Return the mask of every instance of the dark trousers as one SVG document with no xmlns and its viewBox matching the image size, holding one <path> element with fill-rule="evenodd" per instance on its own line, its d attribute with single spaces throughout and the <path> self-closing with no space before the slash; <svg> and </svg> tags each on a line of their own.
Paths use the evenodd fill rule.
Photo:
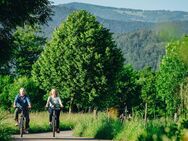
<svg viewBox="0 0 188 141">
<path fill-rule="evenodd" d="M 23 116 L 24 116 L 26 121 L 25 122 L 25 128 L 28 129 L 29 127 L 30 118 L 29 117 L 29 111 L 30 110 L 26 109 L 24 110 L 23 111 Z M 14 118 L 17 122 L 18 121 L 18 117 L 21 112 L 21 109 L 17 108 L 16 107 L 14 114 Z"/>
<path fill-rule="evenodd" d="M 59 121 L 60 113 L 61 110 L 55 110 L 56 120 L 56 125 L 57 129 L 59 129 L 60 119 Z M 49 121 L 52 122 L 53 109 L 51 108 L 49 108 L 48 112 L 49 110 Z"/>
</svg>

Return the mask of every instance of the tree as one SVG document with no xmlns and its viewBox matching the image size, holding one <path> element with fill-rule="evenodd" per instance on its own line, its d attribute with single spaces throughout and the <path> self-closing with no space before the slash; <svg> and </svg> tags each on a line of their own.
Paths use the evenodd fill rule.
<svg viewBox="0 0 188 141">
<path fill-rule="evenodd" d="M 126 109 L 127 110 L 129 111 L 126 111 L 130 113 L 133 107 L 135 107 L 139 105 L 141 101 L 140 94 L 141 89 L 140 85 L 137 84 L 138 78 L 139 80 L 139 75 L 137 71 L 134 70 L 132 66 L 128 64 L 129 65 L 124 65 L 124 66 L 120 74 L 119 78 L 117 82 L 118 87 L 117 91 L 118 90 L 117 94 L 113 97 L 115 105 L 114 106 L 119 108 L 120 112 L 120 113 L 124 113 Z"/>
<path fill-rule="evenodd" d="M 16 0 L 18 1 L 10 0 L 1 0 L 0 3 L 0 64 L 4 64 L 8 62 L 6 61 L 9 60 L 11 54 L 12 44 L 11 46 L 12 35 L 12 31 L 18 26 L 23 26 L 24 24 L 25 23 L 33 25 L 36 24 L 43 24 L 50 19 L 50 15 L 52 14 L 50 1 L 46 0 Z"/>
<path fill-rule="evenodd" d="M 82 10 L 82 11 L 73 12 L 67 19 L 67 20 L 60 25 L 53 34 L 52 40 L 48 42 L 43 53 L 41 55 L 37 61 L 33 66 L 32 75 L 34 79 L 44 90 L 49 91 L 53 86 L 58 88 L 61 97 L 67 100 L 71 108 L 76 105 L 82 106 L 82 108 L 88 107 L 99 108 L 101 109 L 107 106 L 110 102 L 110 97 L 114 95 L 115 90 L 116 86 L 116 81 L 120 71 L 123 65 L 123 59 L 122 54 L 120 50 L 116 48 L 114 41 L 112 39 L 112 34 L 98 22 L 97 22 L 95 17 L 86 11 Z"/>
<path fill-rule="evenodd" d="M 23 87 L 26 89 L 27 94 L 29 97 L 31 101 L 32 105 L 32 110 L 38 111 L 43 109 L 45 104 L 43 97 L 45 93 L 45 92 L 40 89 L 39 88 L 33 80 L 32 78 L 25 77 L 25 76 L 17 78 L 13 80 L 13 78 L 9 76 L 0 76 L 0 109 L 9 110 L 10 110 L 13 108 L 12 105 L 14 101 L 15 97 L 19 92 L 19 90 L 22 86 Z"/>
<path fill-rule="evenodd" d="M 188 63 L 183 59 L 185 59 L 183 54 L 184 49 L 185 49 L 188 47 L 184 45 L 187 44 L 187 37 L 185 37 L 180 40 L 169 43 L 166 50 L 166 54 L 162 60 L 161 64 L 160 65 L 160 69 L 157 78 L 157 91 L 158 95 L 165 104 L 166 105 L 165 109 L 165 113 L 166 111 L 168 115 L 171 115 L 179 110 L 180 102 L 180 86 L 183 82 L 187 74 L 187 67 L 186 63 Z"/>
<path fill-rule="evenodd" d="M 155 117 L 156 105 L 157 101 L 156 96 L 156 89 L 155 84 L 156 86 L 155 82 L 156 78 L 155 72 L 152 71 L 151 67 L 147 67 L 149 68 L 146 68 L 141 71 L 140 72 L 140 76 L 139 81 L 138 81 L 141 86 L 141 96 L 143 103 L 144 101 L 145 107 L 145 114 L 144 118 L 146 122 L 147 120 L 147 115 L 152 116 L 153 113 L 154 116 L 152 117 Z"/>
<path fill-rule="evenodd" d="M 13 78 L 7 75 L 0 75 L 0 109 L 10 109 L 10 108 L 12 104 L 9 98 L 9 90 L 10 86 L 13 82 Z"/>
<path fill-rule="evenodd" d="M 25 25 L 24 28 L 18 27 L 16 31 L 15 31 L 13 35 L 14 37 L 14 44 L 13 55 L 14 55 L 13 59 L 13 63 L 15 63 L 15 71 L 16 75 L 20 75 L 31 76 L 31 72 L 32 66 L 34 63 L 38 58 L 43 49 L 43 45 L 45 44 L 46 39 L 42 37 L 38 26 L 36 26 L 32 27 L 28 25 Z"/>
</svg>

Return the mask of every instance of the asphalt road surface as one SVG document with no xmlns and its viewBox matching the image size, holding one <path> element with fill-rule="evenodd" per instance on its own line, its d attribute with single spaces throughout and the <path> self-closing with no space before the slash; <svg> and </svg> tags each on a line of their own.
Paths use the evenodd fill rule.
<svg viewBox="0 0 188 141">
<path fill-rule="evenodd" d="M 81 137 L 76 137 L 72 135 L 72 131 L 62 131 L 58 134 L 56 134 L 56 137 L 54 137 L 52 136 L 52 132 L 43 133 L 29 134 L 24 134 L 22 138 L 21 139 L 20 135 L 14 135 L 12 136 L 13 140 L 14 141 L 56 141 L 54 140 L 61 141 L 103 141 L 105 140 L 100 140 L 91 138 Z"/>
</svg>

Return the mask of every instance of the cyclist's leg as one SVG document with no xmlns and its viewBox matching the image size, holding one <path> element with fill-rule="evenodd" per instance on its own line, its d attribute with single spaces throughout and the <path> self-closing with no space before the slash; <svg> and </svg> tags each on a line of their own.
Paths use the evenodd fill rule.
<svg viewBox="0 0 188 141">
<path fill-rule="evenodd" d="M 18 125 L 18 119 L 19 113 L 22 111 L 18 108 L 16 108 L 14 114 L 14 120 L 16 121 L 16 125 Z"/>
<path fill-rule="evenodd" d="M 24 116 L 26 121 L 25 122 L 25 129 L 28 130 L 29 128 L 30 117 L 29 116 L 29 110 L 25 110 L 24 112 Z"/>
<path fill-rule="evenodd" d="M 49 122 L 51 125 L 53 112 L 52 108 L 50 108 L 48 109 L 49 115 Z"/>
<path fill-rule="evenodd" d="M 60 120 L 59 121 L 60 114 L 60 110 L 56 110 L 56 126 L 57 130 L 59 130 L 59 126 Z"/>
</svg>

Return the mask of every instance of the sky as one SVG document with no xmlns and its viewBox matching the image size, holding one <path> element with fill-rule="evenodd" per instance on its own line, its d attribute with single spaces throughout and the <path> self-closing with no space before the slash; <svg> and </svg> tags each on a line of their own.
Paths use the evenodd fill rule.
<svg viewBox="0 0 188 141">
<path fill-rule="evenodd" d="M 99 5 L 106 6 L 121 8 L 130 8 L 134 9 L 151 10 L 163 10 L 180 11 L 188 11 L 188 0 L 49 0 L 53 2 L 54 2 L 55 5 L 60 4 L 68 3 L 72 2 L 76 2 L 87 3 Z"/>
</svg>

